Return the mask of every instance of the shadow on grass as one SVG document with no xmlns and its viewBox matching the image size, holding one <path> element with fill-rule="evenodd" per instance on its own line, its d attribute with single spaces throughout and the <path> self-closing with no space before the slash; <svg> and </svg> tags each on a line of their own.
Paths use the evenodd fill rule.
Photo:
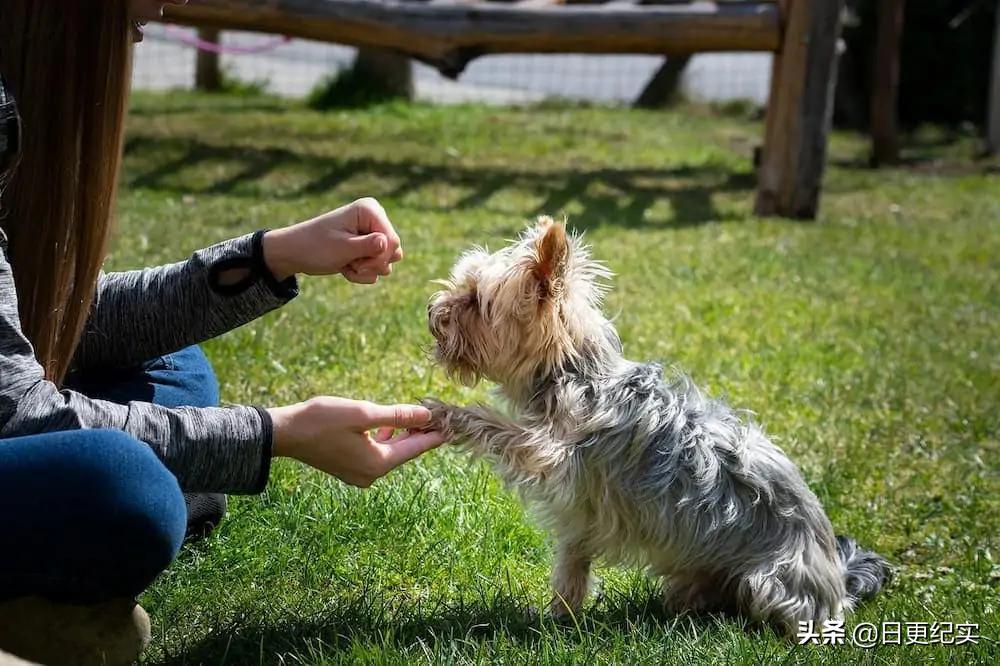
<svg viewBox="0 0 1000 666">
<path fill-rule="evenodd" d="M 869 158 L 860 157 L 835 159 L 830 162 L 831 166 L 844 169 L 875 172 L 881 170 L 900 170 L 912 173 L 943 177 L 955 177 L 1000 174 L 1000 164 L 987 158 L 978 158 L 974 161 L 969 159 L 943 158 L 938 154 L 931 152 L 918 153 L 911 151 L 903 154 L 897 162 L 877 165 Z"/>
<path fill-rule="evenodd" d="M 946 177 L 958 177 L 974 175 L 988 175 L 1000 172 L 1000 160 L 994 155 L 984 153 L 979 139 L 964 132 L 944 127 L 934 127 L 912 134 L 902 136 L 898 161 L 878 164 L 871 154 L 867 153 L 831 158 L 830 165 L 839 168 L 862 171 L 885 170 L 893 169 L 918 174 Z"/>
<path fill-rule="evenodd" d="M 489 602 L 455 607 L 422 605 L 409 608 L 392 608 L 387 603 L 360 599 L 355 603 L 306 618 L 287 612 L 265 622 L 255 623 L 245 621 L 218 625 L 208 638 L 182 648 L 180 652 L 149 655 L 144 663 L 162 666 L 178 666 L 182 664 L 240 664 L 245 663 L 284 664 L 298 656 L 329 658 L 359 647 L 377 650 L 435 649 L 459 641 L 466 643 L 501 641 L 530 647 L 553 639 L 568 644 L 586 644 L 609 634 L 629 635 L 647 629 L 663 634 L 672 632 L 679 641 L 692 641 L 704 633 L 720 629 L 726 621 L 736 630 L 765 634 L 764 630 L 733 624 L 732 618 L 710 615 L 671 616 L 663 608 L 658 596 L 650 595 L 636 600 L 623 597 L 612 604 L 603 603 L 574 620 L 556 621 L 540 617 L 530 606 L 510 598 L 497 597 Z"/>
<path fill-rule="evenodd" d="M 207 96 L 199 97 L 197 101 L 188 102 L 162 101 L 158 99 L 143 100 L 134 104 L 129 111 L 129 116 L 144 117 L 157 117 L 196 113 L 209 113 L 224 112 L 228 114 L 277 113 L 287 111 L 287 101 L 274 97 L 234 97 L 230 95 L 221 95 L 217 97 Z"/>
<path fill-rule="evenodd" d="M 365 156 L 339 159 L 275 147 L 219 146 L 193 139 L 134 136 L 126 143 L 126 155 L 172 155 L 153 164 L 130 179 L 128 186 L 184 194 L 203 194 L 293 199 L 327 192 L 351 178 L 363 177 L 377 184 L 367 193 L 382 198 L 404 197 L 423 188 L 442 184 L 463 189 L 464 193 L 452 204 L 425 204 L 422 208 L 449 212 L 488 207 L 490 198 L 503 190 L 517 190 L 542 200 L 531 213 L 559 214 L 571 206 L 581 209 L 573 215 L 574 226 L 584 229 L 610 224 L 632 227 L 680 227 L 700 225 L 724 217 L 711 200 L 715 193 L 738 193 L 750 201 L 755 183 L 754 173 L 733 170 L 729 165 L 712 163 L 668 168 L 531 169 L 501 166 L 478 166 L 379 159 Z M 268 176 L 281 174 L 288 167 L 308 174 L 308 180 L 289 189 L 271 191 L 259 181 Z M 201 175 L 212 172 L 208 167 L 225 163 L 230 168 L 210 182 L 198 181 L 197 186 L 185 177 L 185 172 L 198 169 Z M 663 201 L 670 213 L 649 215 L 651 207 Z"/>
</svg>

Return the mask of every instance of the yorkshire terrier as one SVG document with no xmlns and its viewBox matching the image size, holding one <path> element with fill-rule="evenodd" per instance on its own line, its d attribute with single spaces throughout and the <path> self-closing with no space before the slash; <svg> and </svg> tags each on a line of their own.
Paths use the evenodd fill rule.
<svg viewBox="0 0 1000 666">
<path fill-rule="evenodd" d="M 885 560 L 845 537 L 836 537 L 821 505 L 789 458 L 744 414 L 706 396 L 683 375 L 665 381 L 660 365 L 626 360 L 615 326 L 600 312 L 611 274 L 565 226 L 544 216 L 515 243 L 493 254 L 479 248 L 464 254 L 428 307 L 429 328 L 436 340 L 435 358 L 450 374 L 470 385 L 484 377 L 497 383 L 510 405 L 511 416 L 481 405 L 460 408 L 428 398 L 433 426 L 494 466 L 502 479 L 536 510 L 557 541 L 550 614 L 559 617 L 578 612 L 588 592 L 593 561 L 637 566 L 662 579 L 664 599 L 672 611 L 733 611 L 792 636 L 802 622 L 839 618 L 883 587 L 891 571 Z"/>
</svg>

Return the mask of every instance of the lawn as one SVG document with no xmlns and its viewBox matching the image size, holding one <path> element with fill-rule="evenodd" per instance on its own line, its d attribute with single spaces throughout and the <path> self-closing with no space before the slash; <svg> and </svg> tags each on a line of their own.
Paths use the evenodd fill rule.
<svg viewBox="0 0 1000 666">
<path fill-rule="evenodd" d="M 153 618 L 155 636 L 148 664 L 282 664 L 466 662 L 559 663 L 996 663 L 1000 656 L 1000 481 L 997 462 L 1000 419 L 1000 173 L 996 163 L 972 162 L 970 141 L 921 133 L 901 169 L 864 169 L 865 144 L 854 136 L 836 135 L 818 223 L 753 218 L 751 152 L 761 133 L 760 123 L 695 108 L 661 113 L 551 105 L 528 110 L 400 105 L 322 113 L 276 99 L 138 95 L 130 121 L 118 236 L 109 266 L 116 269 L 179 260 L 195 249 L 246 231 L 289 224 L 364 195 L 378 196 L 401 232 L 407 257 L 391 278 L 371 288 L 332 279 L 303 279 L 301 296 L 282 310 L 206 344 L 227 402 L 280 405 L 321 393 L 395 402 L 433 395 L 461 403 L 489 398 L 488 387 L 457 387 L 428 362 L 425 306 L 434 278 L 444 276 L 458 253 L 473 244 L 501 245 L 538 213 L 566 214 L 618 276 L 608 302 L 629 356 L 682 367 L 709 391 L 753 412 L 802 469 L 838 529 L 889 558 L 898 568 L 895 583 L 848 622 L 976 622 L 983 637 L 976 645 L 801 646 L 721 617 L 670 617 L 659 609 L 653 587 L 639 572 L 601 568 L 606 594 L 572 624 L 532 620 L 528 609 L 546 602 L 550 541 L 487 468 L 442 448 L 362 492 L 286 460 L 276 464 L 263 496 L 232 499 L 230 516 L 208 542 L 183 549 L 178 561 L 141 599 Z"/>
</svg>

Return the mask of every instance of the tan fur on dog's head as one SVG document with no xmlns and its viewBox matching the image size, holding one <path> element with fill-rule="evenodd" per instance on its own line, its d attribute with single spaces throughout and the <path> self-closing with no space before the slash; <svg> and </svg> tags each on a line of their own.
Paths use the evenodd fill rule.
<svg viewBox="0 0 1000 666">
<path fill-rule="evenodd" d="M 511 394 L 522 393 L 537 376 L 579 356 L 587 341 L 605 341 L 607 322 L 598 309 L 605 289 L 603 282 L 611 273 L 601 264 L 591 259 L 578 237 L 567 234 L 564 223 L 556 223 L 549 217 L 542 217 L 511 245 L 493 254 L 484 249 L 471 250 L 460 258 L 443 290 L 433 296 L 428 308 L 429 327 L 437 341 L 436 358 L 447 370 L 465 383 L 472 384 L 484 377 L 499 383 Z"/>
</svg>

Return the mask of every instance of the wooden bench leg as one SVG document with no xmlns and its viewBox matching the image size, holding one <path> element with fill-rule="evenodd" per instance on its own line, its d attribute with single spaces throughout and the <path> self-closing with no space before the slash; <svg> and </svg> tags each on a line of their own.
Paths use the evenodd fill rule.
<svg viewBox="0 0 1000 666">
<path fill-rule="evenodd" d="M 997 11 L 994 40 L 988 116 L 986 124 L 986 137 L 985 154 L 990 155 L 1000 153 L 1000 10 Z"/>
<path fill-rule="evenodd" d="M 898 126 L 897 117 L 900 57 L 900 47 L 903 25 L 905 0 L 881 0 L 878 4 L 878 28 L 876 44 L 874 83 L 871 104 L 871 125 L 872 147 L 871 161 L 873 166 L 898 163 L 900 156 Z"/>
<path fill-rule="evenodd" d="M 841 23 L 844 0 L 788 0 L 781 3 L 784 27 L 781 50 L 775 57 L 767 112 L 764 145 L 758 172 L 758 188 L 755 211 L 759 215 L 811 219 L 816 217 L 826 156 L 827 138 L 831 125 Z"/>
</svg>

